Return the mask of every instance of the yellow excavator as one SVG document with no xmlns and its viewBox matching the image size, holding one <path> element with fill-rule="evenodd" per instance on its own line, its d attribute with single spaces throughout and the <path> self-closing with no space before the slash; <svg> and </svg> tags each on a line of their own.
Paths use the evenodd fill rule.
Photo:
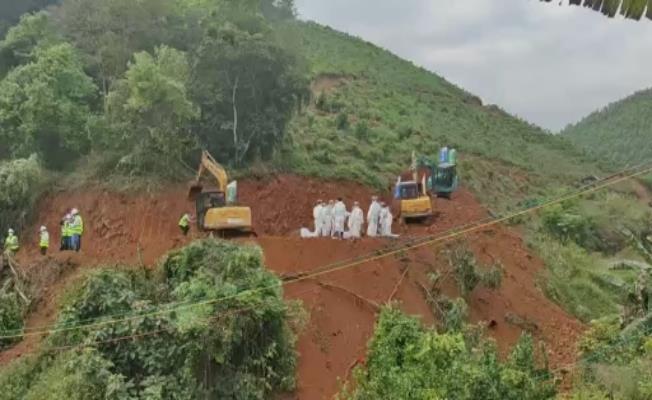
<svg viewBox="0 0 652 400">
<path fill-rule="evenodd" d="M 211 155 L 208 151 L 203 151 L 196 179 L 191 185 L 188 197 L 196 202 L 197 225 L 200 230 L 214 232 L 237 231 L 253 233 L 252 213 L 249 207 L 235 205 L 237 201 L 237 182 L 228 183 L 228 176 L 226 171 Z M 201 183 L 201 179 L 205 172 L 209 172 L 217 181 L 217 187 L 210 186 L 206 187 Z"/>
<path fill-rule="evenodd" d="M 412 155 L 412 164 L 410 169 L 412 172 L 412 179 L 407 181 L 398 180 L 394 189 L 394 197 L 398 202 L 399 217 L 404 225 L 413 220 L 429 220 L 433 215 L 433 209 L 432 200 L 427 188 L 427 176 L 426 171 L 420 169 L 418 163 L 415 152 Z"/>
</svg>

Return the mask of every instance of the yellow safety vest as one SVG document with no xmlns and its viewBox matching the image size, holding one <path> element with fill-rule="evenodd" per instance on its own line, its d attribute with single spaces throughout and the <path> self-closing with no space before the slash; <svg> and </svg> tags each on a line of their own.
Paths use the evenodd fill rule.
<svg viewBox="0 0 652 400">
<path fill-rule="evenodd" d="M 186 214 L 184 214 L 181 218 L 179 222 L 179 226 L 183 228 L 185 228 L 189 226 L 189 216 Z"/>
<path fill-rule="evenodd" d="M 73 221 L 71 225 L 71 234 L 75 235 L 82 235 L 84 230 L 84 226 L 82 217 L 80 215 L 76 215 L 73 219 Z"/>
<path fill-rule="evenodd" d="M 45 232 L 41 232 L 40 236 L 40 240 L 39 244 L 41 248 L 49 248 L 49 234 L 46 230 Z"/>
<path fill-rule="evenodd" d="M 61 233 L 62 237 L 68 237 L 72 236 L 71 230 L 71 226 L 70 222 L 66 220 L 63 224 L 61 228 Z"/>
<path fill-rule="evenodd" d="M 13 235 L 8 235 L 5 241 L 5 250 L 8 250 L 15 251 L 19 250 L 19 244 L 17 236 Z"/>
</svg>

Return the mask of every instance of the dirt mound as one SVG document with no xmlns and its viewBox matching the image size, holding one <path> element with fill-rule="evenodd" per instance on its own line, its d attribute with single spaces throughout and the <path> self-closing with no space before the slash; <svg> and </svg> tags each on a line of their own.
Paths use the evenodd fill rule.
<svg viewBox="0 0 652 400">
<path fill-rule="evenodd" d="M 302 300 L 309 315 L 309 324 L 300 339 L 299 389 L 288 398 L 309 399 L 328 399 L 338 391 L 341 380 L 345 380 L 356 363 L 363 362 L 367 343 L 372 333 L 378 307 L 392 300 L 399 301 L 406 312 L 420 316 L 428 324 L 436 321 L 426 300 L 423 288 L 428 286 L 427 274 L 434 270 L 446 273 L 450 268 L 441 248 L 422 247 L 418 249 L 287 285 L 287 298 Z M 186 198 L 186 186 L 180 185 L 157 193 L 125 194 L 93 190 L 51 193 L 42 200 L 36 213 L 37 226 L 45 222 L 50 229 L 54 241 L 58 240 L 58 220 L 68 207 L 78 207 L 85 218 L 86 231 L 81 254 L 53 252 L 53 259 L 71 267 L 52 284 L 44 285 L 43 300 L 27 322 L 28 329 L 54 323 L 58 297 L 69 283 L 86 268 L 117 263 L 151 266 L 168 251 L 204 235 L 194 232 L 186 239 L 180 233 L 176 223 L 181 214 L 195 208 Z M 252 207 L 255 226 L 269 267 L 280 274 L 296 275 L 321 268 L 328 264 L 358 258 L 416 238 L 442 233 L 456 227 L 486 219 L 487 213 L 470 192 L 461 189 L 452 200 L 436 200 L 434 206 L 436 215 L 430 225 L 395 226 L 401 236 L 399 241 L 365 239 L 357 242 L 345 242 L 328 239 L 302 240 L 293 234 L 301 227 L 312 226 L 312 208 L 316 200 L 343 197 L 348 204 L 357 199 L 366 208 L 373 191 L 354 183 L 328 182 L 291 176 L 281 176 L 262 180 L 240 181 L 241 202 Z M 574 361 L 576 341 L 583 327 L 547 299 L 537 287 L 535 281 L 544 264 L 528 252 L 517 231 L 499 226 L 468 236 L 466 239 L 482 263 L 502 263 L 505 273 L 501 289 L 494 290 L 477 289 L 468 300 L 472 321 L 493 321 L 489 334 L 495 337 L 503 352 L 514 344 L 525 328 L 548 345 L 552 367 L 564 366 Z M 25 244 L 18 260 L 24 265 L 42 265 L 43 259 L 36 251 L 36 228 Z M 0 363 L 14 359 L 37 346 L 41 338 L 30 338 L 0 356 Z M 443 291 L 450 296 L 458 296 L 454 280 L 448 278 Z"/>
</svg>

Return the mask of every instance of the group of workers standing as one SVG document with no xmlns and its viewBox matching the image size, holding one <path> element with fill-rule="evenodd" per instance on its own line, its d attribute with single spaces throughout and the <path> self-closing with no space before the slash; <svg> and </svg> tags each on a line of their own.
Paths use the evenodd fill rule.
<svg viewBox="0 0 652 400">
<path fill-rule="evenodd" d="M 84 226 L 83 219 L 78 209 L 74 208 L 62 218 L 60 223 L 61 235 L 61 240 L 60 251 L 74 251 L 79 252 L 81 249 L 81 241 L 84 231 Z M 18 237 L 13 229 L 8 229 L 7 236 L 4 243 L 4 251 L 11 255 L 15 255 L 20 249 L 20 243 Z M 46 255 L 50 246 L 50 235 L 47 227 L 44 225 L 39 228 L 38 246 L 42 255 Z"/>
<path fill-rule="evenodd" d="M 314 231 L 310 231 L 304 227 L 301 231 L 301 236 L 305 238 L 330 237 L 337 239 L 361 239 L 363 232 L 363 227 L 365 223 L 365 215 L 358 201 L 354 202 L 350 212 L 340 197 L 336 202 L 332 200 L 328 202 L 318 200 L 313 210 Z M 386 203 L 379 201 L 378 197 L 374 196 L 366 216 L 367 228 L 366 233 L 368 237 L 397 237 L 392 232 L 393 216 L 389 207 Z"/>
</svg>

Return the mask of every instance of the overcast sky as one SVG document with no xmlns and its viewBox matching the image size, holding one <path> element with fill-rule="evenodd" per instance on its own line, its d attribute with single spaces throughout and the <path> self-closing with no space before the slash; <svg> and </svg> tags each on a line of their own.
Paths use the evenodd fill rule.
<svg viewBox="0 0 652 400">
<path fill-rule="evenodd" d="M 575 7 L 560 7 L 557 0 L 547 4 L 534 0 L 296 0 L 301 18 L 315 21 L 366 39 L 438 74 L 482 98 L 485 103 L 497 104 L 511 113 L 554 131 L 578 120 L 594 110 L 644 88 L 652 87 L 652 21 L 609 20 L 597 13 Z"/>
</svg>

